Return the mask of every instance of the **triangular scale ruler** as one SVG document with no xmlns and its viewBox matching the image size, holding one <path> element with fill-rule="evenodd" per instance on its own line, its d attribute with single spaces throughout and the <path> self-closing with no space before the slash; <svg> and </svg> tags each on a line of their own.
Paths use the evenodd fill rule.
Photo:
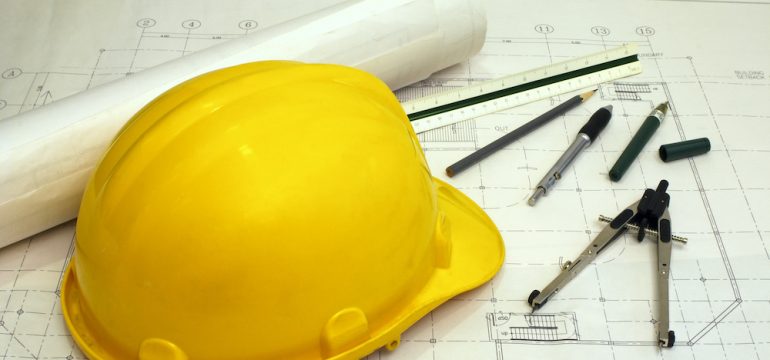
<svg viewBox="0 0 770 360">
<path fill-rule="evenodd" d="M 437 94 L 405 102 L 402 105 L 409 118 L 416 134 L 528 103 L 579 90 L 640 73 L 642 69 L 638 57 L 637 47 L 632 43 L 623 46 L 594 54 L 546 66 L 497 79 L 486 81 L 466 87 L 453 89 Z"/>
</svg>

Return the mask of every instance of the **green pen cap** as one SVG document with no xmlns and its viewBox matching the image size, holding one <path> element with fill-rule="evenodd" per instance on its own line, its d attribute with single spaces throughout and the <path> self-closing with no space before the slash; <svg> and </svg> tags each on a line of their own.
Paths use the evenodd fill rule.
<svg viewBox="0 0 770 360">
<path fill-rule="evenodd" d="M 680 142 L 662 145 L 659 150 L 660 157 L 664 162 L 668 162 L 694 156 L 707 153 L 711 148 L 710 142 L 708 138 L 699 138 L 697 139 L 689 140 Z"/>
</svg>

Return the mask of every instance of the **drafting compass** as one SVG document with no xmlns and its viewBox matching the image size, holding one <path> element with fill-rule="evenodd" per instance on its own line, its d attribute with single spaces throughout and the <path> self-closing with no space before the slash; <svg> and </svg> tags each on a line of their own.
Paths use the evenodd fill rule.
<svg viewBox="0 0 770 360">
<path fill-rule="evenodd" d="M 533 290 L 528 299 L 528 303 L 532 306 L 533 312 L 543 306 L 551 296 L 558 292 L 571 280 L 575 277 L 601 252 L 612 242 L 629 228 L 637 230 L 637 240 L 642 241 L 646 234 L 657 234 L 658 254 L 658 285 L 659 297 L 658 330 L 658 339 L 660 347 L 670 347 L 674 346 L 675 336 L 674 331 L 669 330 L 669 277 L 672 245 L 671 221 L 668 209 L 670 195 L 665 192 L 669 183 L 665 180 L 661 180 L 656 190 L 646 189 L 641 199 L 629 206 L 613 219 L 594 239 L 576 260 L 567 262 L 563 264 L 561 273 L 541 291 Z"/>
</svg>

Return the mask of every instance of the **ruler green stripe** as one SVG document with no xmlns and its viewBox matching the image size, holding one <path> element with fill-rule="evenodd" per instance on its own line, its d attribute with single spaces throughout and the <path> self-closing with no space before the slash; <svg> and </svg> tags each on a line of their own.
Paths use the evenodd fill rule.
<svg viewBox="0 0 770 360">
<path fill-rule="evenodd" d="M 507 88 L 446 104 L 413 113 L 408 115 L 409 120 L 413 121 L 453 110 L 488 101 L 506 96 L 541 87 L 596 72 L 624 65 L 638 61 L 638 54 L 626 57 L 560 74 Z"/>
</svg>

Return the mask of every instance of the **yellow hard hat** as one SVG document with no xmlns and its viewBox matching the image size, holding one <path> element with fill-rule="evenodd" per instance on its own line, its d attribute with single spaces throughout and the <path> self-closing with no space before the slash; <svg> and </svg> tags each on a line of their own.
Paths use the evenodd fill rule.
<svg viewBox="0 0 770 360">
<path fill-rule="evenodd" d="M 77 228 L 76 251 L 64 279 L 62 298 L 64 317 L 75 341 L 90 359 L 358 359 L 382 347 L 395 349 L 404 330 L 443 302 L 490 279 L 502 265 L 504 253 L 501 236 L 488 216 L 466 196 L 442 181 L 432 178 L 418 140 L 396 98 L 381 81 L 362 71 L 337 65 L 313 65 L 277 61 L 247 64 L 208 73 L 174 87 L 143 108 L 119 133 L 89 181 L 81 206 Z"/>
</svg>

